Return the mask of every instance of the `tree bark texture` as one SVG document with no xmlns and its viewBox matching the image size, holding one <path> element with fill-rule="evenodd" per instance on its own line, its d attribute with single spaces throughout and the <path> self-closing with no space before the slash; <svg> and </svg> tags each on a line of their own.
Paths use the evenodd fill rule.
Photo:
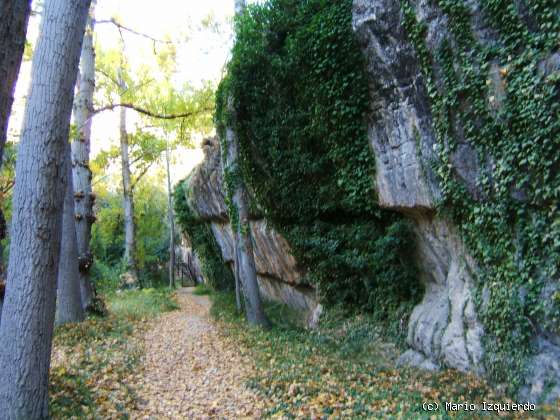
<svg viewBox="0 0 560 420">
<path fill-rule="evenodd" d="M 3 213 L 1 209 L 0 210 L 0 240 L 1 241 L 6 238 L 7 232 L 7 224 Z M 3 250 L 4 252 L 3 244 L 0 242 L 0 283 L 6 282 L 5 281 L 5 273 L 3 257 Z"/>
<path fill-rule="evenodd" d="M 25 44 L 27 28 L 31 7 L 31 0 L 1 0 L 0 5 L 0 117 L 0 164 L 1 166 L 3 155 L 3 151 L 7 136 L 8 122 L 10 113 L 14 99 L 14 91 L 22 60 Z"/>
<path fill-rule="evenodd" d="M 33 59 L 31 85 L 26 106 L 21 140 L 16 167 L 16 184 L 13 197 L 13 212 L 7 284 L 0 334 L 0 410 L 3 419 L 37 419 L 48 418 L 48 377 L 55 311 L 56 283 L 59 258 L 64 190 L 63 179 L 66 174 L 64 167 L 74 92 L 86 19 L 91 0 L 46 0 L 44 8 L 39 37 Z"/>
<path fill-rule="evenodd" d="M 87 20 L 80 60 L 80 73 L 78 78 L 76 95 L 74 102 L 74 120 L 77 130 L 77 138 L 73 139 L 72 146 L 72 170 L 74 190 L 75 221 L 79 263 L 79 273 L 82 304 L 85 310 L 90 307 L 95 293 L 90 276 L 90 269 L 93 263 L 93 258 L 90 247 L 92 225 L 95 220 L 93 206 L 95 197 L 92 191 L 92 174 L 89 164 L 92 120 L 94 108 L 93 101 L 95 86 L 95 52 L 93 43 L 94 21 L 94 12 L 96 1 L 94 0 L 91 4 L 89 15 Z"/>
<path fill-rule="evenodd" d="M 9 118 L 14 99 L 14 94 L 16 83 L 24 52 L 27 28 L 31 7 L 31 0 L 3 0 L 0 4 L 0 46 L 0 168 L 3 161 L 3 150 L 6 142 Z M 5 222 L 2 208 L 0 208 L 0 240 L 4 239 L 7 235 Z M 2 246 L 0 244 L 0 282 L 5 281 Z M 1 313 L 1 299 L 0 301 L 0 315 Z"/>
<path fill-rule="evenodd" d="M 120 137 L 121 155 L 123 194 L 124 222 L 125 228 L 125 243 L 124 258 L 128 273 L 132 278 L 133 283 L 137 283 L 138 279 L 136 257 L 136 240 L 135 233 L 134 210 L 133 191 L 129 155 L 128 134 L 126 130 L 126 108 L 120 107 Z"/>
<path fill-rule="evenodd" d="M 57 303 L 55 320 L 55 324 L 60 325 L 66 323 L 79 322 L 84 319 L 84 309 L 82 305 L 80 286 L 80 280 L 78 264 L 78 254 L 76 230 L 76 226 L 74 218 L 75 211 L 74 204 L 74 191 L 72 183 L 72 174 L 70 145 L 68 143 L 66 169 L 67 177 L 66 181 L 62 223 L 62 236 L 58 269 L 57 290 Z"/>
</svg>

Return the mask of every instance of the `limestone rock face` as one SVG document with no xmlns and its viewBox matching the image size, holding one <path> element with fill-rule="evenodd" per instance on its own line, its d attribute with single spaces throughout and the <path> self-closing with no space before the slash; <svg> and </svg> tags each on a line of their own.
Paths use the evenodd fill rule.
<svg viewBox="0 0 560 420">
<path fill-rule="evenodd" d="M 376 1 L 355 0 L 353 11 L 353 24 L 361 42 L 369 70 L 373 109 L 368 128 L 369 139 L 376 157 L 376 182 L 378 193 L 379 204 L 388 208 L 419 209 L 431 209 L 438 194 L 438 190 L 434 177 L 424 164 L 432 155 L 435 142 L 432 127 L 427 96 L 415 58 L 413 47 L 406 40 L 406 33 L 401 21 L 399 1 L 385 0 Z"/>
<path fill-rule="evenodd" d="M 416 225 L 417 256 L 425 289 L 423 300 L 416 306 L 409 320 L 407 341 L 412 349 L 401 356 L 400 363 L 432 369 L 442 365 L 484 375 L 482 339 L 485 331 L 478 318 L 473 298 L 475 289 L 473 274 L 477 268 L 453 224 L 436 215 L 435 206 L 441 194 L 439 185 L 429 163 L 436 158 L 437 148 L 429 99 L 419 63 L 413 46 L 408 40 L 399 0 L 353 0 L 353 26 L 366 59 L 369 77 L 372 111 L 368 121 L 368 137 L 376 158 L 376 182 L 380 206 L 403 212 Z M 542 397 L 550 401 L 560 396 L 559 387 L 554 387 L 543 396 L 543 384 L 560 383 L 558 363 L 560 351 L 558 335 L 551 337 L 536 337 L 537 354 L 530 362 L 527 383 L 520 397 L 534 401 Z M 456 149 L 450 160 L 453 170 L 475 199 L 480 199 L 477 182 L 482 166 L 492 162 L 480 162 L 474 150 L 461 136 L 463 121 L 456 121 L 457 127 Z M 418 19 L 427 24 L 426 45 L 429 51 L 437 51 L 441 43 L 450 33 L 448 18 L 430 0 L 413 1 Z M 465 1 L 471 12 L 471 29 L 480 43 L 494 42 L 496 34 L 485 25 L 481 15 L 479 1 Z M 498 66 L 490 65 L 490 92 L 497 108 L 503 98 L 503 84 Z M 542 67 L 545 72 L 556 67 L 559 60 L 554 54 Z M 440 83 L 440 69 L 434 64 L 435 83 Z"/>
<path fill-rule="evenodd" d="M 225 203 L 219 147 L 218 143 L 216 139 L 207 139 L 203 142 L 205 157 L 203 163 L 197 167 L 191 176 L 189 181 L 190 193 L 188 199 L 189 205 L 198 215 L 202 220 L 209 221 L 217 220 L 224 222 L 228 220 L 227 211 L 227 207 Z"/>
<path fill-rule="evenodd" d="M 176 263 L 180 271 L 176 275 L 179 280 L 190 282 L 197 284 L 205 282 L 204 276 L 200 260 L 195 249 L 193 249 L 189 239 L 187 237 L 183 236 L 180 243 L 175 247 L 175 253 Z"/>
<path fill-rule="evenodd" d="M 415 221 L 419 264 L 426 292 L 422 301 L 414 310 L 409 321 L 408 344 L 434 363 L 454 367 L 460 370 L 482 372 L 482 349 L 481 340 L 483 329 L 477 319 L 471 295 L 473 285 L 470 273 L 475 267 L 450 223 L 435 217 L 435 204 L 440 194 L 438 184 L 428 162 L 435 158 L 434 151 L 435 140 L 429 102 L 413 47 L 407 40 L 400 10 L 400 3 L 396 0 L 355 0 L 352 20 L 366 56 L 371 85 L 373 108 L 368 127 L 369 139 L 376 156 L 376 182 L 381 206 L 402 211 Z M 476 178 L 477 164 L 472 158 L 472 152 L 466 146 L 458 149 L 454 160 L 465 163 L 460 167 L 464 178 L 474 185 Z M 430 27 L 436 28 L 441 19 L 433 16 Z M 412 361 L 421 359 L 408 357 Z"/>
<path fill-rule="evenodd" d="M 284 303 L 293 308 L 303 312 L 308 318 L 318 305 L 315 290 L 308 285 L 302 283 L 303 275 L 294 257 L 286 240 L 268 224 L 266 220 L 256 214 L 252 214 L 250 223 L 253 242 L 255 263 L 261 294 L 267 299 Z M 188 199 L 189 205 L 199 216 L 203 220 L 209 223 L 225 262 L 233 265 L 234 258 L 233 247 L 233 233 L 227 214 L 227 208 L 225 201 L 219 146 L 216 139 L 209 139 L 204 142 L 205 156 L 203 163 L 196 168 L 189 181 L 190 191 Z"/>
<path fill-rule="evenodd" d="M 264 277 L 274 278 L 290 285 L 296 286 L 301 285 L 301 281 L 302 275 L 297 266 L 297 262 L 292 255 L 288 244 L 285 239 L 272 228 L 267 223 L 264 219 L 251 221 L 251 231 L 254 244 L 254 254 L 256 269 L 258 274 Z M 225 261 L 229 262 L 233 262 L 233 235 L 231 227 L 229 223 L 220 223 L 212 222 L 211 227 L 215 237 L 222 251 L 222 255 Z"/>
<path fill-rule="evenodd" d="M 483 352 L 481 342 L 483 329 L 476 316 L 475 306 L 472 298 L 473 282 L 471 275 L 474 265 L 457 234 L 448 222 L 434 217 L 415 217 L 418 259 L 421 264 L 421 274 L 426 290 L 423 300 L 414 309 L 409 321 L 408 344 L 437 363 L 452 367 L 465 372 L 472 371 L 483 374 L 482 360 Z"/>
</svg>

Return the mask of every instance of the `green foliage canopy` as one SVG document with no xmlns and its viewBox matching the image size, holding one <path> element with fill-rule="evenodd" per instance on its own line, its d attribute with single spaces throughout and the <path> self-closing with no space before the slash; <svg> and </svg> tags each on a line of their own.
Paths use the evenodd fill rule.
<svg viewBox="0 0 560 420">
<path fill-rule="evenodd" d="M 137 231 L 136 240 L 136 256 L 141 275 L 141 282 L 143 286 L 152 286 L 151 282 L 162 275 L 164 264 L 168 261 L 169 229 L 167 222 L 167 196 L 165 192 L 158 184 L 158 180 L 148 176 L 136 186 L 135 193 L 135 222 Z M 96 209 L 97 222 L 92 227 L 92 239 L 91 243 L 92 251 L 95 256 L 94 276 L 103 289 L 112 289 L 119 286 L 119 276 L 125 267 L 121 264 L 124 251 L 124 218 L 122 206 L 122 197 L 119 193 L 98 188 L 97 192 Z"/>
</svg>

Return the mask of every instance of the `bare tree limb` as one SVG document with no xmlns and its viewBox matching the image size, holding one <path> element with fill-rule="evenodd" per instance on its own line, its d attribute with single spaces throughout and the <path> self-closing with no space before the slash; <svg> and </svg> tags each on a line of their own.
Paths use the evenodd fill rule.
<svg viewBox="0 0 560 420">
<path fill-rule="evenodd" d="M 146 175 L 146 174 L 152 165 L 153 165 L 154 161 L 152 161 L 147 164 L 138 175 L 134 181 L 132 183 L 131 187 L 134 191 L 134 189 L 143 176 Z"/>
<path fill-rule="evenodd" d="M 167 40 L 162 40 L 158 39 L 146 34 L 137 31 L 121 24 L 113 18 L 105 20 L 99 20 L 94 23 L 99 24 L 105 24 L 107 23 L 115 25 L 119 30 L 119 31 L 124 30 L 135 35 L 141 36 L 154 42 L 155 43 L 169 44 L 173 44 L 173 41 Z"/>
<path fill-rule="evenodd" d="M 103 70 L 99 68 L 97 68 L 96 71 L 97 72 L 104 76 L 116 85 L 118 85 L 118 82 L 114 77 Z"/>
<path fill-rule="evenodd" d="M 116 104 L 110 104 L 94 110 L 93 113 L 94 115 L 105 111 L 110 111 L 120 107 L 124 107 L 135 111 L 153 118 L 169 120 L 173 119 L 186 118 L 190 117 L 206 112 L 211 112 L 213 109 L 205 108 L 200 110 L 176 114 L 161 114 L 153 112 L 130 103 L 120 103 Z"/>
</svg>

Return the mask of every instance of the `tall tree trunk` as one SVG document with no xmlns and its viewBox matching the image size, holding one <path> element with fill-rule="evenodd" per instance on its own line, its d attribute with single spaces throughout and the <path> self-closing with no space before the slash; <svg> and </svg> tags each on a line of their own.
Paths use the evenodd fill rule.
<svg viewBox="0 0 560 420">
<path fill-rule="evenodd" d="M 0 4 L 0 43 L 0 164 L 1 166 L 3 155 L 3 151 L 7 136 L 8 121 L 14 99 L 14 91 L 22 60 L 25 45 L 26 35 L 31 6 L 31 0 L 3 0 Z"/>
<path fill-rule="evenodd" d="M 222 165 L 224 172 L 229 172 L 234 176 L 228 177 L 235 185 L 230 185 L 228 189 L 232 192 L 232 203 L 236 214 L 230 215 L 230 219 L 234 232 L 236 288 L 236 295 L 241 288 L 244 298 L 246 318 L 250 324 L 267 328 L 270 324 L 264 312 L 261 300 L 255 266 L 248 208 L 248 195 L 243 181 L 239 172 L 239 149 L 237 136 L 232 127 L 227 127 L 225 142 L 227 148 Z M 244 0 L 235 0 L 234 5 L 236 15 L 242 14 L 246 5 Z M 230 95 L 227 106 L 229 114 L 235 118 L 235 110 L 233 104 L 233 99 Z M 241 305 L 237 297 L 238 309 Z"/>
<path fill-rule="evenodd" d="M 39 38 L 33 60 L 31 86 L 27 102 L 16 168 L 16 183 L 13 199 L 13 213 L 7 285 L 2 322 L 0 326 L 0 411 L 4 419 L 37 419 L 48 418 L 48 396 L 47 391 L 54 316 L 62 218 L 64 163 L 68 139 L 74 89 L 76 81 L 80 52 L 90 0 L 47 0 L 45 4 Z"/>
<path fill-rule="evenodd" d="M 57 325 L 74 322 L 81 322 L 84 318 L 84 310 L 81 299 L 79 268 L 78 267 L 78 254 L 76 230 L 74 200 L 74 192 L 72 180 L 72 173 L 70 144 L 67 145 L 67 152 L 66 171 L 67 177 L 66 181 L 62 223 L 62 235 L 60 253 L 58 268 L 57 291 L 57 301 L 55 321 Z"/>
<path fill-rule="evenodd" d="M 246 316 L 249 324 L 265 327 L 269 327 L 269 322 L 264 312 L 261 300 L 255 266 L 248 206 L 248 195 L 243 181 L 239 173 L 239 162 L 238 139 L 233 129 L 228 127 L 226 131 L 227 157 L 226 170 L 234 171 L 233 179 L 232 203 L 237 215 L 231 215 L 231 223 L 234 230 L 236 265 L 235 269 L 241 284 L 239 285 L 243 292 Z M 233 115 L 232 102 L 231 97 L 228 103 L 230 115 Z"/>
<path fill-rule="evenodd" d="M 239 313 L 242 311 L 241 300 L 241 289 L 239 273 L 239 259 L 237 247 L 236 245 L 234 248 L 234 272 L 235 288 L 236 304 L 236 308 Z M 237 232 L 235 232 L 235 236 L 234 240 L 237 244 L 239 242 L 239 238 L 237 236 Z"/>
<path fill-rule="evenodd" d="M 83 308 L 87 309 L 91 307 L 95 291 L 90 276 L 90 269 L 93 263 L 93 257 L 90 249 L 91 229 L 95 219 L 93 210 L 94 198 L 91 185 L 92 175 L 89 164 L 93 110 L 93 99 L 95 87 L 95 52 L 93 43 L 94 19 L 96 0 L 93 0 L 87 22 L 81 54 L 80 67 L 81 71 L 78 79 L 76 96 L 74 102 L 74 121 L 79 135 L 72 141 L 72 167 L 76 220 L 75 218 L 77 243 L 81 297 Z"/>
<path fill-rule="evenodd" d="M 125 242 L 124 259 L 127 267 L 127 271 L 131 278 L 132 284 L 137 284 L 138 280 L 137 267 L 136 260 L 134 211 L 133 192 L 129 156 L 128 134 L 126 130 L 126 107 L 120 107 L 120 135 L 121 157 L 122 171 L 123 193 L 124 220 L 125 230 Z"/>
<path fill-rule="evenodd" d="M 3 259 L 4 258 L 3 254 L 4 248 L 2 243 L 0 242 L 0 323 L 1 321 L 1 315 L 3 307 L 6 276 Z M 3 212 L 2 212 L 0 208 L 0 241 L 6 237 L 6 233 L 7 227 Z"/>
<path fill-rule="evenodd" d="M 170 150 L 168 141 L 167 139 L 166 150 L 166 162 L 167 176 L 168 198 L 168 216 L 170 233 L 169 250 L 169 287 L 175 287 L 175 229 L 173 209 L 172 194 L 172 190 L 170 168 Z"/>
<path fill-rule="evenodd" d="M 7 137 L 8 122 L 14 99 L 14 92 L 25 46 L 26 34 L 31 6 L 31 0 L 3 0 L 0 4 L 0 46 L 0 168 L 3 161 L 3 152 Z M 0 227 L 0 241 L 6 237 L 7 232 L 2 208 L 0 206 L 0 218 L 2 223 Z M 5 280 L 3 257 L 3 249 L 0 244 L 0 282 Z M 0 297 L 0 315 L 2 299 Z"/>
<path fill-rule="evenodd" d="M 0 240 L 1 241 L 6 237 L 7 231 L 7 226 L 5 218 L 3 213 L 0 208 Z M 0 279 L 0 283 L 3 283 L 5 280 L 5 274 L 3 258 L 3 245 L 0 241 Z"/>
</svg>

